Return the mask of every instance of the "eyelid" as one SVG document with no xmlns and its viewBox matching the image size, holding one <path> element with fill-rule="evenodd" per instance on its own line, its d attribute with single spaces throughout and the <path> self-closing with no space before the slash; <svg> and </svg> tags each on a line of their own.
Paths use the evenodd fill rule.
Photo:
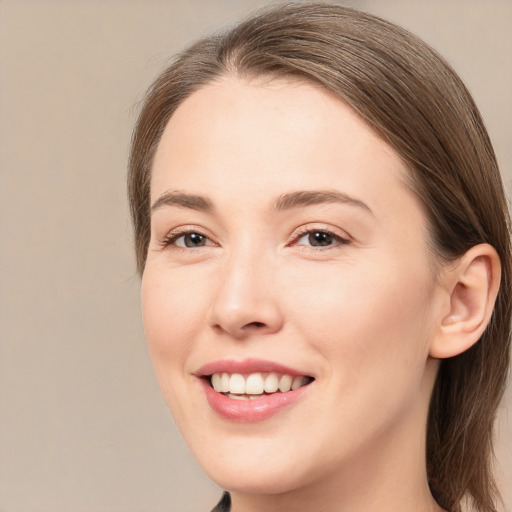
<svg viewBox="0 0 512 512">
<path fill-rule="evenodd" d="M 296 229 L 290 238 L 292 240 L 286 245 L 300 245 L 296 243 L 303 237 L 308 234 L 316 232 L 320 232 L 328 234 L 336 238 L 338 243 L 332 245 L 321 247 L 322 246 L 316 247 L 299 244 L 307 250 L 312 250 L 317 251 L 322 250 L 326 250 L 339 247 L 341 245 L 349 245 L 352 241 L 351 237 L 344 231 L 329 226 L 316 224 L 317 223 L 310 223 Z"/>
<path fill-rule="evenodd" d="M 189 249 L 198 250 L 205 246 L 200 246 L 196 248 L 179 246 L 175 243 L 179 238 L 188 234 L 197 234 L 202 236 L 210 242 L 207 246 L 208 247 L 218 246 L 218 244 L 211 239 L 213 238 L 206 234 L 204 229 L 194 225 L 187 225 L 174 228 L 166 233 L 159 242 L 163 249 L 171 247 L 175 250 L 191 250 Z"/>
<path fill-rule="evenodd" d="M 317 251 L 330 249 L 351 243 L 351 237 L 344 231 L 333 227 L 315 223 L 309 223 L 296 229 L 290 237 L 290 241 L 286 245 L 288 246 L 299 245 L 305 249 Z M 164 249 L 172 246 L 174 250 L 198 250 L 205 246 L 191 247 L 184 247 L 180 246 L 175 243 L 179 238 L 188 234 L 197 234 L 206 238 L 208 242 L 207 247 L 215 247 L 219 245 L 207 233 L 205 229 L 195 225 L 187 225 L 174 228 L 166 233 L 159 241 L 159 245 Z M 328 234 L 334 237 L 338 242 L 332 245 L 315 247 L 296 243 L 306 235 L 315 232 L 320 232 Z"/>
</svg>

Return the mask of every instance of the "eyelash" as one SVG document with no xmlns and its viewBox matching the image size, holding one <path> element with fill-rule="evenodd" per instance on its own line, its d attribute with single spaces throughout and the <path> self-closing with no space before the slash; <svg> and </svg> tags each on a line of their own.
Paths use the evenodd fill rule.
<svg viewBox="0 0 512 512">
<path fill-rule="evenodd" d="M 161 245 L 165 248 L 173 246 L 173 250 L 184 250 L 193 249 L 193 247 L 184 247 L 176 245 L 176 241 L 182 237 L 189 235 L 195 234 L 199 235 L 207 240 L 211 242 L 208 236 L 202 233 L 201 230 L 192 228 L 181 228 L 174 230 L 167 234 L 162 241 Z M 204 246 L 198 246 L 200 248 Z"/>
<path fill-rule="evenodd" d="M 350 240 L 346 237 L 340 235 L 327 228 L 319 227 L 304 226 L 304 227 L 299 229 L 297 233 L 293 236 L 292 244 L 300 246 L 307 250 L 318 251 L 338 248 L 339 246 L 350 244 Z M 321 233 L 333 238 L 333 243 L 325 246 L 315 246 L 302 244 L 298 244 L 299 241 L 307 235 L 319 234 Z"/>
<path fill-rule="evenodd" d="M 333 232 L 331 229 L 305 226 L 295 233 L 291 242 L 287 246 L 297 245 L 302 247 L 306 250 L 318 251 L 336 248 L 342 245 L 347 245 L 351 243 L 349 239 Z M 195 234 L 205 238 L 208 241 L 212 243 L 207 246 L 215 246 L 216 244 L 210 240 L 210 238 L 204 234 L 199 229 L 187 228 L 183 228 L 172 231 L 165 236 L 161 243 L 162 247 L 165 248 L 171 247 L 175 250 L 182 250 L 195 249 L 192 247 L 184 247 L 176 245 L 177 240 L 187 235 Z M 311 235 L 317 233 L 321 233 L 333 238 L 333 243 L 325 246 L 315 246 L 303 244 L 297 244 L 301 239 L 307 235 Z M 196 248 L 201 248 L 205 246 L 199 246 Z"/>
</svg>

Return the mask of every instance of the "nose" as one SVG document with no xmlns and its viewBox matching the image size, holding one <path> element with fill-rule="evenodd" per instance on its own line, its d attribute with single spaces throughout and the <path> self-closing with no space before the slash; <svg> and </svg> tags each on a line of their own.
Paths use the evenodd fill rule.
<svg viewBox="0 0 512 512">
<path fill-rule="evenodd" d="M 272 334 L 278 332 L 283 327 L 283 316 L 279 304 L 280 293 L 276 285 L 274 266 L 266 259 L 260 255 L 252 254 L 238 254 L 231 257 L 224 265 L 218 277 L 219 283 L 211 305 L 210 318 L 210 324 L 217 332 L 227 334 L 237 339 L 242 339 L 254 335 Z"/>
</svg>

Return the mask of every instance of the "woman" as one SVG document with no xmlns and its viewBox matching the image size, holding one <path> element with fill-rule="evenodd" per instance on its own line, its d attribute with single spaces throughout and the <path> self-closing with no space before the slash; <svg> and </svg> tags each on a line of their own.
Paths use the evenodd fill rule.
<svg viewBox="0 0 512 512">
<path fill-rule="evenodd" d="M 143 317 L 150 353 L 163 394 L 187 443 L 208 475 L 229 492 L 215 510 L 416 511 L 460 510 L 466 498 L 479 511 L 495 510 L 498 493 L 491 473 L 492 427 L 496 409 L 503 393 L 509 359 L 511 303 L 509 218 L 495 157 L 479 113 L 461 80 L 432 49 L 404 30 L 368 14 L 329 4 L 292 4 L 268 10 L 221 35 L 203 39 L 184 52 L 156 81 L 146 97 L 134 134 L 130 164 L 129 191 L 142 284 Z"/>
</svg>

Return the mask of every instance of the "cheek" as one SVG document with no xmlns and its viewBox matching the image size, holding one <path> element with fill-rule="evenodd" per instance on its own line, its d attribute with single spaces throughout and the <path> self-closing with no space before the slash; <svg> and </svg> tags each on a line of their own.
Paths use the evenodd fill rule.
<svg viewBox="0 0 512 512">
<path fill-rule="evenodd" d="M 333 363 L 328 366 L 333 378 L 343 382 L 343 387 L 358 388 L 374 381 L 375 390 L 381 385 L 404 385 L 405 380 L 420 379 L 428 354 L 428 342 L 431 330 L 429 319 L 429 299 L 431 292 L 428 278 L 422 266 L 393 265 L 381 259 L 374 264 L 361 267 L 346 265 L 328 269 L 316 268 L 314 272 L 304 269 L 296 274 L 294 289 L 308 290 L 307 294 L 288 293 L 289 300 L 293 305 L 290 310 L 296 312 L 294 320 L 297 328 L 322 357 Z"/>
<path fill-rule="evenodd" d="M 150 263 L 146 268 L 143 278 L 141 291 L 143 323 L 148 347 L 156 377 L 163 396 L 180 429 L 186 423 L 191 411 L 198 410 L 197 397 L 191 393 L 190 354 L 199 335 L 200 323 L 204 316 L 201 301 L 201 294 L 190 283 L 176 282 L 176 273 L 171 274 L 165 269 L 153 268 Z"/>
<path fill-rule="evenodd" d="M 194 286 L 183 284 L 167 271 L 147 267 L 143 277 L 141 291 L 143 324 L 150 353 L 158 376 L 161 365 L 170 368 L 182 368 L 186 360 L 201 320 L 204 316 L 201 302 L 205 299 Z"/>
</svg>

